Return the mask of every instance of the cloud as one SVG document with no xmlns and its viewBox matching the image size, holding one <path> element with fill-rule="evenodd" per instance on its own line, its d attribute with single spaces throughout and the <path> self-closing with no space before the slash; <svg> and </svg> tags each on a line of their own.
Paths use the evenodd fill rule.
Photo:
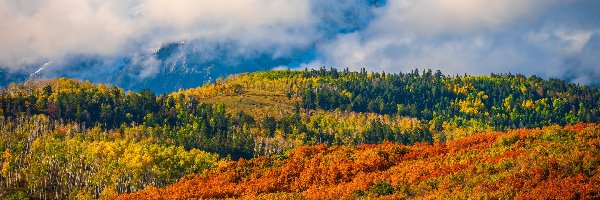
<svg viewBox="0 0 600 200">
<path fill-rule="evenodd" d="M 14 66 L 18 64 L 36 62 L 44 58 L 62 57 L 68 51 L 78 50 L 76 52 L 105 54 L 116 51 L 121 43 L 133 32 L 130 22 L 121 20 L 122 17 L 112 11 L 114 4 L 109 3 L 95 6 L 85 1 L 68 1 L 64 0 L 42 1 L 30 1 L 2 0 L 0 4 L 0 16 L 3 20 L 0 24 L 0 42 L 4 45 L 0 52 L 0 61 L 3 65 Z"/>
<path fill-rule="evenodd" d="M 45 60 L 61 59 L 70 54 L 93 54 L 105 56 L 126 52 L 132 49 L 155 48 L 164 43 L 195 39 L 220 40 L 234 40 L 243 45 L 262 48 L 276 48 L 280 54 L 285 54 L 287 49 L 307 45 L 313 40 L 311 34 L 310 4 L 300 0 L 285 1 L 257 0 L 231 0 L 213 1 L 179 0 L 169 1 L 149 0 L 145 1 L 133 0 L 109 0 L 105 1 L 85 0 L 0 0 L 0 17 L 5 20 L 0 21 L 0 43 L 4 44 L 0 52 L 0 65 L 16 68 Z M 308 31 L 308 34 L 300 31 Z"/>
<path fill-rule="evenodd" d="M 584 46 L 580 48 L 580 53 L 573 54 L 573 55 L 565 60 L 565 65 L 575 66 L 564 70 L 564 74 L 574 82 L 578 83 L 596 85 L 596 86 L 600 85 L 600 80 L 599 82 L 600 74 L 600 32 L 596 32 L 588 37 L 587 41 Z M 579 44 L 579 41 L 574 42 Z"/>
<path fill-rule="evenodd" d="M 460 74 L 519 73 L 567 79 L 579 83 L 600 85 L 598 36 L 600 32 L 600 2 L 581 0 L 507 0 L 503 1 L 461 0 L 295 0 L 286 1 L 266 0 L 168 0 L 0 0 L 0 65 L 2 69 L 34 71 L 44 63 L 52 61 L 45 73 L 86 79 L 116 81 L 125 76 L 143 80 L 160 79 L 163 74 L 176 71 L 195 72 L 208 65 L 211 70 L 220 69 L 219 74 L 269 69 L 275 67 L 349 67 L 355 70 L 364 67 L 372 71 L 400 72 L 420 68 L 439 69 L 448 74 Z M 186 45 L 175 45 L 178 49 L 167 58 L 161 58 L 157 50 L 182 41 Z"/>
<path fill-rule="evenodd" d="M 365 66 L 368 70 L 392 72 L 408 71 L 417 67 L 439 69 L 448 74 L 467 74 L 480 75 L 494 73 L 518 73 L 568 79 L 579 83 L 600 85 L 600 76 L 596 60 L 600 47 L 590 44 L 591 38 L 600 31 L 598 23 L 588 22 L 600 20 L 600 16 L 592 12 L 588 7 L 599 6 L 587 1 L 544 1 L 522 0 L 494 1 L 462 0 L 424 0 L 418 1 L 406 0 L 388 1 L 388 5 L 377 10 L 374 18 L 363 31 L 339 34 L 331 41 L 317 46 L 317 59 L 307 63 L 303 67 L 325 66 L 346 67 L 356 70 Z"/>
<path fill-rule="evenodd" d="M 527 0 L 484 1 L 478 0 L 423 0 L 419 1 L 409 0 L 399 0 L 395 1 L 390 1 L 389 6 L 381 10 L 378 20 L 374 23 L 372 28 L 379 32 L 387 33 L 405 30 L 410 30 L 414 32 L 426 33 L 449 32 L 447 31 L 463 32 L 487 28 L 493 28 L 512 20 L 534 12 L 539 5 L 541 1 Z"/>
</svg>

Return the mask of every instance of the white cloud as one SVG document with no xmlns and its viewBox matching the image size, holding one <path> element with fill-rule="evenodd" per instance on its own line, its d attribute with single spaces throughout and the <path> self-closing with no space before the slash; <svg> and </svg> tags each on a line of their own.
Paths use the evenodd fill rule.
<svg viewBox="0 0 600 200">
<path fill-rule="evenodd" d="M 538 5 L 533 1 L 526 0 L 492 1 L 464 0 L 423 0 L 419 1 L 407 0 L 389 1 L 387 6 L 377 10 L 376 18 L 364 32 L 338 36 L 333 42 L 320 46 L 320 51 L 323 55 L 314 63 L 319 63 L 336 66 L 350 66 L 361 67 L 374 66 L 373 70 L 397 71 L 411 69 L 415 67 L 444 67 L 451 66 L 451 69 L 469 68 L 479 51 L 489 47 L 484 38 L 476 36 L 472 40 L 473 33 L 485 29 L 492 29 L 502 25 L 512 20 L 534 12 Z M 468 36 L 461 38 L 448 38 L 444 40 L 438 40 L 439 34 L 447 34 L 454 33 Z"/>
<path fill-rule="evenodd" d="M 464 0 L 399 0 L 389 2 L 388 6 L 377 10 L 377 16 L 364 31 L 339 35 L 331 42 L 318 46 L 319 56 L 316 60 L 306 64 L 301 67 L 314 67 L 323 66 L 344 67 L 349 66 L 355 70 L 365 67 L 369 70 L 391 72 L 408 71 L 417 67 L 438 69 L 450 74 L 461 74 L 518 73 L 530 75 L 536 74 L 545 77 L 558 77 L 567 78 L 565 74 L 575 74 L 578 82 L 593 83 L 589 75 L 579 75 L 584 71 L 594 74 L 598 74 L 587 58 L 578 56 L 590 38 L 596 31 L 559 21 L 545 21 L 542 15 L 554 12 L 572 1 L 544 1 L 522 0 L 492 1 Z M 579 59 L 577 66 L 566 63 L 568 59 Z"/>
<path fill-rule="evenodd" d="M 478 0 L 397 0 L 395 1 L 390 1 L 388 6 L 380 10 L 379 15 L 379 19 L 374 22 L 371 28 L 373 34 L 392 34 L 398 32 L 413 32 L 423 34 L 429 34 L 455 32 L 460 33 L 483 29 L 493 29 L 515 19 L 526 20 L 539 8 L 556 1 L 516 0 L 490 1 Z"/>
<path fill-rule="evenodd" d="M 162 43 L 194 39 L 223 40 L 234 40 L 249 47 L 278 48 L 281 54 L 285 54 L 287 48 L 307 45 L 313 40 L 311 34 L 300 33 L 299 29 L 309 32 L 313 22 L 310 16 L 310 6 L 308 2 L 300 0 L 285 1 L 261 0 L 223 0 L 219 1 L 199 0 L 177 0 L 169 1 L 149 0 L 145 1 L 131 0 L 0 0 L 0 17 L 5 20 L 0 21 L 0 43 L 4 45 L 0 50 L 0 64 L 15 68 L 27 63 L 33 63 L 48 59 L 59 59 L 69 54 L 88 54 L 109 55 L 139 47 L 127 47 L 132 44 L 144 44 L 145 48 L 156 47 Z"/>
<path fill-rule="evenodd" d="M 274 60 L 282 58 L 305 63 L 301 67 L 316 67 L 323 66 L 359 68 L 366 67 L 370 70 L 392 72 L 412 70 L 416 67 L 439 69 L 449 74 L 519 73 L 541 75 L 547 77 L 570 77 L 580 82 L 600 84 L 596 57 L 599 47 L 588 44 L 599 33 L 597 12 L 590 8 L 598 4 L 591 1 L 569 0 L 509 0 L 497 1 L 475 0 L 390 0 L 383 6 L 369 6 L 366 0 L 343 1 L 333 0 L 291 0 L 287 1 L 267 0 L 170 0 L 0 0 L 0 62 L 2 67 L 23 68 L 28 64 L 41 63 L 51 60 L 58 64 L 66 64 L 60 60 L 71 55 L 98 55 L 109 60 L 91 70 L 99 71 L 116 63 L 111 58 L 125 56 L 140 67 L 138 74 L 141 78 L 152 77 L 159 69 L 160 62 L 145 55 L 144 51 L 151 52 L 162 44 L 183 41 L 191 41 L 193 51 L 203 52 L 193 55 L 204 61 L 219 60 L 222 65 L 243 65 L 242 61 L 267 56 Z M 307 62 L 314 50 L 316 59 Z M 114 69 L 106 69 L 108 75 Z M 224 51 L 219 45 L 226 46 Z"/>
<path fill-rule="evenodd" d="M 0 43 L 4 44 L 0 51 L 0 64 L 14 65 L 23 62 L 35 62 L 46 57 L 60 57 L 70 50 L 76 50 L 82 53 L 96 53 L 103 54 L 116 51 L 124 40 L 133 32 L 131 23 L 122 20 L 118 13 L 114 13 L 114 4 L 110 3 L 95 6 L 84 1 L 54 0 L 50 1 L 40 1 L 34 10 L 16 5 L 13 1 L 2 0 L 0 4 L 0 17 L 5 20 L 0 21 Z"/>
<path fill-rule="evenodd" d="M 576 53 L 580 52 L 584 45 L 587 43 L 591 36 L 594 32 L 590 31 L 568 31 L 561 30 L 554 33 L 563 40 L 569 42 L 570 44 L 567 50 L 570 53 Z"/>
</svg>

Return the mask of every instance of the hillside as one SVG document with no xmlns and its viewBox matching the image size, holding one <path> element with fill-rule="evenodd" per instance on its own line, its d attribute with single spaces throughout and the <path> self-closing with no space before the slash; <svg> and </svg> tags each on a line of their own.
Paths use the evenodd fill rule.
<svg viewBox="0 0 600 200">
<path fill-rule="evenodd" d="M 132 194 L 120 196 L 116 199 L 155 199 L 159 198 L 174 199 L 219 198 L 268 199 L 335 199 L 384 197 L 388 199 L 406 198 L 429 199 L 447 198 L 452 199 L 478 198 L 489 199 L 546 199 L 550 198 L 579 199 L 600 198 L 600 176 L 598 165 L 600 161 L 599 147 L 600 141 L 600 126 L 596 124 L 577 124 L 565 128 L 554 126 L 541 129 L 521 129 L 505 133 L 495 132 L 485 133 L 444 143 L 426 144 L 419 144 L 408 146 L 390 143 L 354 147 L 317 145 L 300 147 L 281 156 L 262 157 L 250 160 L 239 160 L 214 169 L 206 174 L 183 180 L 170 186 L 159 189 L 152 188 Z"/>
<path fill-rule="evenodd" d="M 115 86 L 70 79 L 33 80 L 22 84 L 11 84 L 3 88 L 0 97 L 0 144 L 2 175 L 0 179 L 0 197 L 25 197 L 58 199 L 111 197 L 119 194 L 136 192 L 151 187 L 163 187 L 176 183 L 185 177 L 202 182 L 221 175 L 221 170 L 236 170 L 231 163 L 253 163 L 265 160 L 283 166 L 295 152 L 315 148 L 325 156 L 332 152 L 342 151 L 357 155 L 365 149 L 393 146 L 411 149 L 445 146 L 475 138 L 487 138 L 494 141 L 503 134 L 491 132 L 508 132 L 527 129 L 534 133 L 536 128 L 564 126 L 578 134 L 593 132 L 592 136 L 569 142 L 573 145 L 592 145 L 583 150 L 596 154 L 595 139 L 600 121 L 600 92 L 597 88 L 573 84 L 560 80 L 507 74 L 484 76 L 448 76 L 428 70 L 396 74 L 357 72 L 329 70 L 323 68 L 318 70 L 257 72 L 234 75 L 203 86 L 158 96 L 147 88 L 134 93 Z M 373 182 L 356 188 L 363 190 L 356 195 L 371 195 L 370 188 Z M 234 193 L 228 192 L 225 196 L 243 197 L 248 193 L 237 189 L 233 186 Z M 305 189 L 292 190 L 284 188 L 275 190 L 305 196 Z M 586 169 L 596 169 L 599 163 L 592 161 Z M 383 160 L 391 166 L 399 164 L 398 160 Z M 547 151 L 543 139 L 537 140 L 543 151 Z M 515 150 L 529 151 L 531 147 L 516 146 Z M 263 169 L 253 168 L 247 173 L 257 170 L 266 173 L 271 167 Z M 586 174 L 589 180 L 594 180 L 595 172 Z M 348 160 L 336 158 L 332 162 L 344 163 Z M 447 151 L 444 156 L 463 156 Z M 387 182 L 397 189 L 399 182 Z M 565 150 L 561 155 L 571 155 L 571 150 Z M 418 194 L 426 198 L 428 189 Z M 486 147 L 480 151 L 497 151 Z M 582 191 L 581 195 L 595 195 Z M 583 182 L 598 186 L 596 182 L 589 182 Z M 419 185 L 414 192 L 422 191 Z M 513 196 L 522 194 L 514 191 Z"/>
</svg>

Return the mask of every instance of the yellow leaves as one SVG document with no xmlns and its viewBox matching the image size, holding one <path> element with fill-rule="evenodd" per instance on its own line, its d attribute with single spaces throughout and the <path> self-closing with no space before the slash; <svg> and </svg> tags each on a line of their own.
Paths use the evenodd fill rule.
<svg viewBox="0 0 600 200">
<path fill-rule="evenodd" d="M 100 198 L 109 198 L 118 196 L 118 192 L 116 191 L 114 187 L 105 187 L 100 194 Z"/>
<path fill-rule="evenodd" d="M 530 109 L 534 108 L 534 106 L 535 106 L 533 101 L 530 99 L 523 101 L 521 105 L 521 108 Z"/>
<path fill-rule="evenodd" d="M 510 95 L 503 100 L 503 105 L 505 110 L 510 111 L 512 108 L 513 97 L 512 94 Z"/>
<path fill-rule="evenodd" d="M 461 119 L 463 126 L 459 126 L 456 122 L 448 122 L 444 121 L 442 125 L 443 133 L 446 138 L 448 142 L 455 139 L 462 138 L 475 135 L 477 133 L 493 131 L 493 127 L 488 126 L 484 125 L 477 121 L 472 119 L 469 120 Z"/>
<path fill-rule="evenodd" d="M 348 97 L 348 99 L 352 99 L 353 95 L 353 94 L 348 91 L 344 89 L 344 90 L 341 91 L 341 94 L 344 96 Z"/>
<path fill-rule="evenodd" d="M 459 100 L 458 104 L 460 107 L 460 112 L 462 112 L 468 114 L 475 115 L 479 114 L 484 110 L 485 106 L 482 100 L 485 100 L 489 97 L 482 91 L 481 91 L 477 93 L 476 97 L 472 97 L 474 96 L 472 95 L 467 96 L 467 98 L 463 100 Z M 488 115 L 486 111 L 481 114 Z"/>
<path fill-rule="evenodd" d="M 486 92 L 482 91 L 479 91 L 477 94 L 477 98 L 484 100 L 487 100 L 488 99 L 488 95 L 484 93 Z"/>
<path fill-rule="evenodd" d="M 455 95 L 456 94 L 467 94 L 468 92 L 467 88 L 464 86 L 456 88 L 454 90 Z"/>
<path fill-rule="evenodd" d="M 96 86 L 99 92 L 103 94 L 107 94 L 108 93 L 108 89 L 105 85 L 100 84 L 96 85 Z"/>
<path fill-rule="evenodd" d="M 536 105 L 548 106 L 548 98 L 541 98 L 543 99 L 536 100 Z"/>
<path fill-rule="evenodd" d="M 78 191 L 75 196 L 75 199 L 82 200 L 91 200 L 96 199 L 89 190 L 85 189 L 82 189 Z"/>
<path fill-rule="evenodd" d="M 397 121 L 397 125 L 393 127 L 398 128 L 403 131 L 409 130 L 414 128 L 417 127 L 421 126 L 421 122 L 416 118 L 413 118 L 401 117 L 396 120 Z"/>
<path fill-rule="evenodd" d="M 524 95 L 527 91 L 527 87 L 525 85 L 521 85 L 520 88 L 520 90 Z"/>
<path fill-rule="evenodd" d="M 463 85 L 461 85 L 457 83 L 448 83 L 447 85 L 448 89 L 454 93 L 454 94 L 458 94 L 467 95 L 469 92 L 470 91 L 474 89 L 474 85 L 470 83 L 466 83 Z"/>
<path fill-rule="evenodd" d="M 32 184 L 43 184 L 44 181 L 53 180 L 62 175 L 76 176 L 80 186 L 76 186 L 75 191 L 84 184 L 88 187 L 99 187 L 93 194 L 102 197 L 114 197 L 120 192 L 124 192 L 122 188 L 126 187 L 132 190 L 138 190 L 149 184 L 155 186 L 173 183 L 183 176 L 195 173 L 202 173 L 216 165 L 219 160 L 217 155 L 194 149 L 187 151 L 182 147 L 168 146 L 145 142 L 138 142 L 125 139 L 114 139 L 110 141 L 89 141 L 74 139 L 57 139 L 51 136 L 43 136 L 37 138 L 31 146 L 32 155 L 29 168 L 25 173 L 29 173 L 28 180 Z M 10 168 L 6 157 L 10 157 L 8 152 L 4 152 L 0 164 L 4 165 L 2 170 L 5 175 Z M 56 187 L 66 187 L 64 180 L 61 182 L 48 184 L 60 184 Z M 116 185 L 122 185 L 121 189 L 113 187 Z"/>
<path fill-rule="evenodd" d="M 10 169 L 11 158 L 11 154 L 9 150 L 7 149 L 3 152 L 2 157 L 2 170 L 1 168 L 2 176 L 5 178 L 9 178 L 8 175 L 8 173 Z"/>
</svg>

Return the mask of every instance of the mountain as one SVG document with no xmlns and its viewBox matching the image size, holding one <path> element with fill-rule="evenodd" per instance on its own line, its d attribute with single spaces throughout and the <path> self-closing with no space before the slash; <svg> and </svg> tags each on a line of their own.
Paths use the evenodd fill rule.
<svg viewBox="0 0 600 200">
<path fill-rule="evenodd" d="M 0 68 L 0 86 L 5 86 L 9 84 L 10 83 L 17 83 L 22 82 L 28 78 L 28 74 L 24 72 L 15 72 L 8 70 Z"/>
<path fill-rule="evenodd" d="M 86 80 L 96 83 L 112 84 L 130 90 L 138 91 L 144 88 L 148 88 L 159 94 L 164 94 L 183 89 L 198 87 L 216 80 L 234 74 L 267 70 L 283 66 L 294 68 L 299 67 L 301 63 L 307 63 L 315 58 L 315 53 L 311 46 L 289 50 L 282 50 L 272 49 L 268 51 L 258 50 L 249 49 L 234 41 L 221 41 L 191 40 L 164 44 L 158 48 L 142 50 L 138 49 L 109 56 L 82 54 L 70 54 L 59 60 L 49 60 L 32 65 L 20 66 L 21 70 L 10 70 L 6 67 L 0 67 L 0 86 L 5 86 L 9 83 L 38 79 L 48 79 L 64 77 Z M 570 72 L 564 75 L 568 82 L 590 82 L 586 80 L 579 80 L 575 74 L 580 74 L 580 72 Z M 583 60 L 575 57 L 568 60 L 564 65 L 576 65 L 594 62 L 590 60 Z M 593 49 L 597 42 L 588 44 L 583 50 Z M 348 26 L 342 30 L 351 31 L 356 30 L 357 27 Z M 334 23 L 335 19 L 330 19 L 324 26 Z M 594 42 L 598 38 L 592 38 Z M 597 85 L 590 85 L 597 88 Z M 369 17 L 366 13 L 364 17 Z"/>
<path fill-rule="evenodd" d="M 600 117 L 600 92 L 597 88 L 569 83 L 563 80 L 508 74 L 493 74 L 489 76 L 447 76 L 438 71 L 416 69 L 407 73 L 390 74 L 320 68 L 300 71 L 280 70 L 236 74 L 203 86 L 158 95 L 148 88 L 133 93 L 117 86 L 65 78 L 51 79 L 36 79 L 3 87 L 0 96 L 0 145 L 2 173 L 0 177 L 0 198 L 41 198 L 52 199 L 101 198 L 142 191 L 122 198 L 146 197 L 251 198 L 318 198 L 329 196 L 355 198 L 428 198 L 440 193 L 449 197 L 478 196 L 483 198 L 552 197 L 559 183 L 564 183 L 565 195 L 586 198 L 597 198 L 598 174 L 597 145 Z M 155 58 L 173 58 L 184 43 L 157 50 Z M 179 68 L 188 64 L 172 63 L 165 71 L 195 74 Z M 55 64 L 48 64 L 35 75 L 41 74 Z M 221 186 L 197 191 L 205 185 Z"/>
<path fill-rule="evenodd" d="M 0 85 L 4 86 L 11 82 L 23 82 L 27 80 L 67 77 L 91 81 L 95 83 L 103 83 L 117 85 L 125 89 L 138 91 L 143 88 L 150 88 L 155 92 L 161 94 L 194 87 L 213 82 L 219 78 L 224 78 L 232 74 L 272 69 L 281 66 L 296 66 L 301 62 L 311 57 L 311 53 L 303 50 L 296 50 L 294 58 L 284 56 L 274 56 L 273 52 L 261 52 L 244 49 L 234 42 L 213 42 L 197 40 L 164 44 L 158 49 L 145 52 L 136 51 L 119 54 L 115 56 L 85 55 L 70 55 L 59 61 L 49 61 L 26 67 L 31 71 L 24 70 L 16 72 L 0 71 L 1 79 Z"/>
<path fill-rule="evenodd" d="M 259 27 L 255 27 L 242 18 L 238 25 L 208 22 L 181 33 L 177 30 L 169 30 L 170 22 L 164 27 L 158 24 L 149 24 L 152 28 L 130 36 L 128 40 L 107 50 L 100 48 L 94 50 L 95 41 L 82 41 L 84 46 L 89 46 L 89 50 L 79 49 L 57 50 L 49 54 L 58 56 L 39 55 L 34 57 L 41 60 L 37 63 L 18 66 L 0 66 L 0 70 L 23 69 L 17 72 L 12 71 L 10 76 L 0 76 L 0 87 L 12 82 L 22 82 L 33 79 L 48 79 L 64 77 L 90 81 L 94 83 L 113 84 L 128 90 L 138 91 L 143 88 L 149 88 L 156 93 L 163 94 L 185 89 L 201 86 L 232 74 L 268 70 L 280 67 L 296 68 L 305 63 L 315 61 L 319 47 L 328 41 L 333 41 L 338 35 L 354 33 L 365 30 L 372 20 L 376 18 L 378 9 L 383 9 L 387 2 L 382 0 L 322 0 L 305 2 L 309 13 L 297 13 L 281 19 L 276 19 Z M 125 7 L 128 15 L 134 15 L 136 20 L 154 15 L 150 11 L 141 11 L 146 3 L 137 2 Z M 299 26 L 288 22 L 304 15 L 308 17 Z M 224 27 L 224 32 L 214 32 L 206 29 L 215 25 Z M 66 40 L 60 45 L 69 46 L 70 40 Z M 28 45 L 33 42 L 23 41 Z M 245 30 L 248 25 L 253 28 Z M 95 35 L 100 33 L 89 31 Z M 3 75 L 9 72 L 0 72 Z"/>
</svg>

